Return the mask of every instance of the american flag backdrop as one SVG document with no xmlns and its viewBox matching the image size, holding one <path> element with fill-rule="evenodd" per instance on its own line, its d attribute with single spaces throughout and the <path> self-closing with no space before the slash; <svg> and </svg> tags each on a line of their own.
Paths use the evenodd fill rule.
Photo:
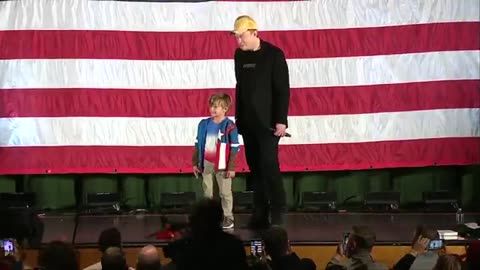
<svg viewBox="0 0 480 270">
<path fill-rule="evenodd" d="M 291 87 L 288 130 L 292 137 L 280 139 L 280 157 L 282 171 L 329 170 L 473 164 L 480 163 L 480 5 L 478 0 L 323 0 L 301 1 L 100 1 L 78 0 L 19 0 L 0 2 L 0 174 L 59 173 L 158 173 L 191 172 L 191 159 L 198 120 L 208 116 L 208 96 L 220 91 L 234 95 L 235 82 L 233 60 L 235 41 L 229 33 L 237 16 L 247 14 L 256 19 L 260 28 L 260 37 L 284 49 L 289 66 Z M 242 147 L 238 170 L 247 169 Z"/>
</svg>

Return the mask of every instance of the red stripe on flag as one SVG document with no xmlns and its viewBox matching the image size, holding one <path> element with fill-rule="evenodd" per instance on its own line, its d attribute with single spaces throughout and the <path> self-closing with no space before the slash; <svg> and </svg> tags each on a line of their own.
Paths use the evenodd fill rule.
<svg viewBox="0 0 480 270">
<path fill-rule="evenodd" d="M 151 32 L 80 30 L 17 30 L 13 31 L 0 31 L 0 59 L 54 59 L 58 58 L 125 59 L 186 60 L 213 59 L 232 59 L 236 46 L 234 38 L 229 35 L 228 31 L 202 32 Z M 480 29 L 480 22 L 452 22 L 442 23 L 398 26 L 366 28 L 286 31 L 268 31 L 260 33 L 261 37 L 282 48 L 288 58 L 314 58 L 382 55 L 437 51 L 468 50 L 480 50 L 480 40 L 478 36 Z"/>
<path fill-rule="evenodd" d="M 208 115 L 208 97 L 215 92 L 224 91 L 234 97 L 234 90 L 230 89 L 176 90 L 137 90 L 115 89 L 5 89 L 0 92 L 0 98 L 5 106 L 0 107 L 0 117 L 56 117 L 79 116 L 128 117 L 200 117 Z M 443 109 L 458 108 L 480 108 L 480 80 L 462 80 L 460 81 L 443 81 L 365 86 L 310 88 L 292 89 L 289 116 L 313 115 L 350 114 L 403 111 L 414 110 Z M 230 112 L 233 116 L 234 107 Z"/>
<path fill-rule="evenodd" d="M 480 163 L 480 138 L 443 138 L 420 140 L 361 143 L 296 145 L 281 145 L 279 157 L 283 171 L 302 171 L 359 169 L 440 165 L 463 165 Z M 56 174 L 71 173 L 173 173 L 192 171 L 191 158 L 193 147 L 139 147 L 79 146 L 63 147 L 8 147 L 0 148 L 0 174 L 33 174 L 52 173 Z M 247 171 L 242 147 L 239 163 L 238 171 Z"/>
</svg>

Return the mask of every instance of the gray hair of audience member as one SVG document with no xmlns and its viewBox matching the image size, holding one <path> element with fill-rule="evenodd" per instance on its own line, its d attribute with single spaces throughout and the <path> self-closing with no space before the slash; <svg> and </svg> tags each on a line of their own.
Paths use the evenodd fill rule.
<svg viewBox="0 0 480 270">
<path fill-rule="evenodd" d="M 128 268 L 127 262 L 123 252 L 121 248 L 117 247 L 110 247 L 105 250 L 101 259 L 102 270 L 127 270 Z"/>
<path fill-rule="evenodd" d="M 161 266 L 160 256 L 156 247 L 152 245 L 147 245 L 141 249 L 138 255 L 137 263 L 136 268 L 138 270 L 158 270 L 162 267 Z"/>
<path fill-rule="evenodd" d="M 356 251 L 361 250 L 367 250 L 371 251 L 376 241 L 376 234 L 370 227 L 366 226 L 353 226 L 352 230 L 353 232 L 351 236 L 351 239 L 355 242 L 355 246 L 354 248 Z"/>
</svg>

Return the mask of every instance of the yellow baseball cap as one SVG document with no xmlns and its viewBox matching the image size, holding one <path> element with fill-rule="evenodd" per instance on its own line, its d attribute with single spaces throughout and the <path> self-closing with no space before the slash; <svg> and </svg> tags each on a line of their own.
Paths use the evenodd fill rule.
<svg viewBox="0 0 480 270">
<path fill-rule="evenodd" d="M 245 15 L 243 15 L 236 18 L 234 25 L 234 30 L 231 32 L 234 34 L 238 34 L 236 35 L 242 34 L 247 31 L 250 30 L 257 30 L 258 28 L 257 24 L 254 19 L 249 16 Z"/>
</svg>

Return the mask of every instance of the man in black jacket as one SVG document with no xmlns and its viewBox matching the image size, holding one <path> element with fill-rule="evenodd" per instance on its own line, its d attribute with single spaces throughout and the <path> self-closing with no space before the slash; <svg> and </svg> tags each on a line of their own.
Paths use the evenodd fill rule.
<svg viewBox="0 0 480 270">
<path fill-rule="evenodd" d="M 286 135 L 288 109 L 290 96 L 289 75 L 288 67 L 283 51 L 279 48 L 259 38 L 257 24 L 250 16 L 241 16 L 236 19 L 232 33 L 234 34 L 239 46 L 234 55 L 236 83 L 235 115 L 237 127 L 244 141 L 247 163 L 249 167 L 254 193 L 254 212 L 249 224 L 250 228 L 265 228 L 270 225 L 269 220 L 270 213 L 272 225 L 283 225 L 285 209 L 285 193 L 278 161 L 278 146 L 280 138 Z"/>
</svg>

